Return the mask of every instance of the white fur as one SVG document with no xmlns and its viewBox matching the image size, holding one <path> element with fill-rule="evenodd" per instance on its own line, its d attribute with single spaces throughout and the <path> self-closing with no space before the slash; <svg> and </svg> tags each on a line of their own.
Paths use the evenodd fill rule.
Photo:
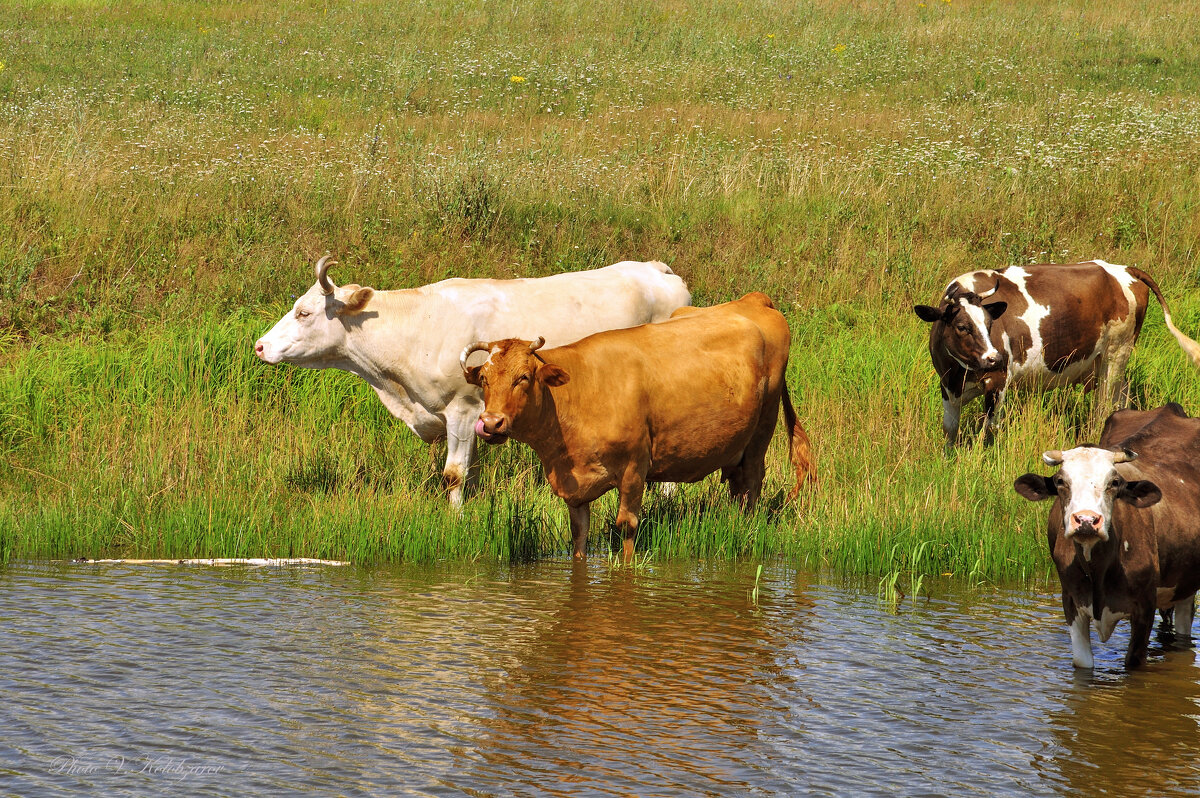
<svg viewBox="0 0 1200 798">
<path fill-rule="evenodd" d="M 1091 446 L 1074 448 L 1063 452 L 1059 477 L 1064 480 L 1069 490 L 1069 499 L 1064 504 L 1064 530 L 1068 538 L 1074 534 L 1072 516 L 1077 513 L 1090 513 L 1101 516 L 1101 527 L 1097 530 L 1102 540 L 1108 540 L 1114 494 L 1108 490 L 1109 483 L 1116 474 L 1115 462 L 1116 452 Z"/>
<path fill-rule="evenodd" d="M 1077 608 L 1077 613 L 1074 621 L 1069 627 L 1072 650 L 1073 665 L 1080 668 L 1091 669 L 1094 664 L 1090 635 L 1091 606 L 1084 608 Z"/>
<path fill-rule="evenodd" d="M 539 279 L 497 280 L 452 279 L 410 290 L 375 292 L 362 313 L 343 318 L 336 314 L 337 302 L 344 302 L 352 292 L 339 287 L 327 298 L 315 284 L 274 327 L 257 342 L 259 357 L 268 363 L 288 363 L 309 368 L 336 368 L 354 373 L 368 382 L 388 410 L 426 442 L 447 438 L 446 476 L 465 477 L 475 456 L 476 440 L 473 428 L 483 408 L 480 390 L 466 382 L 458 359 L 463 348 L 473 342 L 544 336 L 548 347 L 560 346 L 602 330 L 624 328 L 668 318 L 675 309 L 690 304 L 690 294 L 682 280 L 662 263 L 625 261 L 595 270 L 561 274 Z M 461 484 L 450 492 L 451 504 L 461 507 L 463 496 Z"/>
</svg>

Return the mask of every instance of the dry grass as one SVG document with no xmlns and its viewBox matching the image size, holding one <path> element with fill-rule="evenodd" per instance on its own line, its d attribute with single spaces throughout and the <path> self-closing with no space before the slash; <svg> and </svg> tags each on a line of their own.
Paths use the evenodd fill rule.
<svg viewBox="0 0 1200 798">
<path fill-rule="evenodd" d="M 1034 531 L 1005 539 L 1040 516 L 1011 495 L 1009 484 L 1044 448 L 1091 435 L 1082 397 L 1017 398 L 1000 445 L 941 460 L 935 391 L 912 304 L 931 301 L 948 277 L 979 265 L 1100 258 L 1139 265 L 1159 277 L 1183 330 L 1200 333 L 1200 101 L 1200 10 L 1169 3 L 895 2 L 594 4 L 464 2 L 447 7 L 404 2 L 182 5 L 153 1 L 12 3 L 0 30 L 0 362 L 4 362 L 0 526 L 6 552 L 248 554 L 407 556 L 392 527 L 422 525 L 436 541 L 425 553 L 514 552 L 556 512 L 524 455 L 508 454 L 485 463 L 486 492 L 515 491 L 539 509 L 481 504 L 461 523 L 443 514 L 429 458 L 360 385 L 336 376 L 255 369 L 243 350 L 306 286 L 311 258 L 332 249 L 345 279 L 382 287 L 406 287 L 454 275 L 540 275 L 640 257 L 667 260 L 704 304 L 763 289 L 786 308 L 795 333 L 792 381 L 827 477 L 799 510 L 768 513 L 737 533 L 714 487 L 699 489 L 682 508 L 660 508 L 661 551 L 782 551 L 859 570 L 884 569 L 897 540 L 921 568 L 1015 575 L 1043 570 Z M 1194 383 L 1155 314 L 1132 370 L 1140 402 L 1177 399 L 1198 412 Z M 329 512 L 354 521 L 355 537 L 311 532 Z"/>
</svg>

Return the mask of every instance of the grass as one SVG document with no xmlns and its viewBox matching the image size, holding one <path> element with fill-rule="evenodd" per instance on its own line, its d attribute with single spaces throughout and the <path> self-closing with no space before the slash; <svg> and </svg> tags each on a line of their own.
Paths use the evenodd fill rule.
<svg viewBox="0 0 1200 798">
<path fill-rule="evenodd" d="M 767 502 L 749 517 L 735 512 L 712 480 L 649 502 L 640 545 L 660 557 L 784 557 L 849 573 L 949 573 L 988 579 L 1033 578 L 1049 571 L 1041 534 L 1045 510 L 1016 498 L 1011 479 L 1039 465 L 1038 452 L 1098 436 L 1081 391 L 1013 397 L 997 446 L 941 456 L 940 407 L 914 304 L 931 302 L 951 276 L 978 266 L 1098 258 L 1142 266 L 1160 279 L 1180 328 L 1200 335 L 1200 10 L 1164 2 L 739 3 L 589 4 L 463 2 L 448 8 L 408 2 L 229 4 L 10 2 L 0 38 L 0 558 L 95 556 L 318 556 L 360 561 L 532 557 L 566 551 L 566 512 L 543 485 L 531 454 L 512 444 L 488 454 L 463 517 L 446 510 L 434 453 L 390 417 L 367 388 L 347 375 L 260 366 L 249 347 L 309 284 L 311 260 L 330 249 L 342 264 L 334 278 L 390 289 L 456 276 L 542 275 L 634 258 L 664 260 L 687 279 L 700 305 L 763 289 L 785 309 L 794 333 L 790 385 L 819 457 L 821 486 L 784 507 L 783 450 L 773 451 Z M 1153 311 L 1129 372 L 1140 407 L 1175 399 L 1200 414 L 1198 380 Z M 597 508 L 597 548 L 616 507 L 610 497 Z"/>
</svg>

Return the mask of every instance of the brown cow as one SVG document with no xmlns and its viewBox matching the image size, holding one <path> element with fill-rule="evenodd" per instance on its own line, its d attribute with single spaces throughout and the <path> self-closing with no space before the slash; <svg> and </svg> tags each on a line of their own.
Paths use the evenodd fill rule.
<svg viewBox="0 0 1200 798">
<path fill-rule="evenodd" d="M 1130 669 L 1144 663 L 1155 610 L 1173 610 L 1176 635 L 1191 635 L 1194 595 L 1200 586 L 1200 419 L 1188 418 L 1179 404 L 1172 403 L 1152 411 L 1117 411 L 1107 421 L 1098 446 L 1086 445 L 1066 451 L 1049 451 L 1042 455 L 1048 466 L 1062 466 L 1051 478 L 1029 473 L 1015 480 L 1016 492 L 1033 502 L 1056 496 L 1048 521 L 1048 544 L 1061 581 L 1064 616 L 1070 628 L 1074 664 L 1083 669 L 1094 665 L 1088 626 L 1094 622 L 1101 641 L 1107 641 L 1118 621 L 1129 618 L 1132 632 L 1124 664 Z"/>
<path fill-rule="evenodd" d="M 1009 387 L 1051 388 L 1082 383 L 1099 389 L 1095 416 L 1100 419 L 1119 403 L 1124 404 L 1124 370 L 1141 330 L 1151 290 L 1162 307 L 1167 327 L 1195 364 L 1200 367 L 1200 345 L 1175 328 L 1167 305 L 1155 281 L 1143 270 L 1096 261 L 1082 263 L 1017 266 L 964 273 L 950 282 L 938 307 L 919 305 L 913 308 L 922 321 L 931 322 L 929 349 L 940 383 L 943 405 L 943 426 L 948 450 L 957 442 L 962 405 L 982 394 L 986 413 L 983 432 L 985 442 L 992 438 L 995 417 Z"/>
<path fill-rule="evenodd" d="M 552 490 L 568 503 L 575 558 L 584 558 L 589 527 L 591 502 L 616 487 L 621 505 L 616 521 L 624 536 L 623 556 L 631 560 L 645 482 L 694 482 L 719 468 L 732 496 L 749 508 L 758 498 L 764 477 L 766 452 L 777 421 L 781 396 L 789 435 L 789 453 L 798 481 L 789 498 L 795 497 L 803 480 L 815 473 L 808 438 L 796 417 L 784 382 L 790 343 L 788 324 L 764 294 L 754 292 L 736 301 L 704 309 L 680 308 L 667 321 L 592 335 L 571 345 L 537 352 L 542 343 L 510 339 L 467 346 L 460 359 L 467 381 L 483 388 L 485 410 L 476 425 L 477 435 L 491 444 L 512 438 L 532 446 L 541 461 Z M 477 349 L 490 352 L 482 366 L 467 367 L 467 357 Z"/>
</svg>

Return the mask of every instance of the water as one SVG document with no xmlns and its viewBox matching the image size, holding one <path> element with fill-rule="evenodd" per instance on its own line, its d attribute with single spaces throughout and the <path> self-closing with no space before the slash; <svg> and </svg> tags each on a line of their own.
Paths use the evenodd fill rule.
<svg viewBox="0 0 1200 798">
<path fill-rule="evenodd" d="M 636 574 L 547 562 L 509 568 L 466 566 L 395 569 L 225 569 L 110 565 L 10 565 L 0 577 L 0 793 L 33 796 L 46 794 L 341 795 L 954 795 L 1200 795 L 1200 670 L 1193 649 L 1153 647 L 1149 667 L 1128 676 L 1121 669 L 1125 635 L 1097 647 L 1097 671 L 1083 677 L 1071 668 L 1068 638 L 1054 591 L 931 586 L 931 594 L 890 614 L 872 590 L 773 565 L 764 574 L 757 608 L 750 599 L 755 569 L 745 565 L 667 565 Z"/>
</svg>

